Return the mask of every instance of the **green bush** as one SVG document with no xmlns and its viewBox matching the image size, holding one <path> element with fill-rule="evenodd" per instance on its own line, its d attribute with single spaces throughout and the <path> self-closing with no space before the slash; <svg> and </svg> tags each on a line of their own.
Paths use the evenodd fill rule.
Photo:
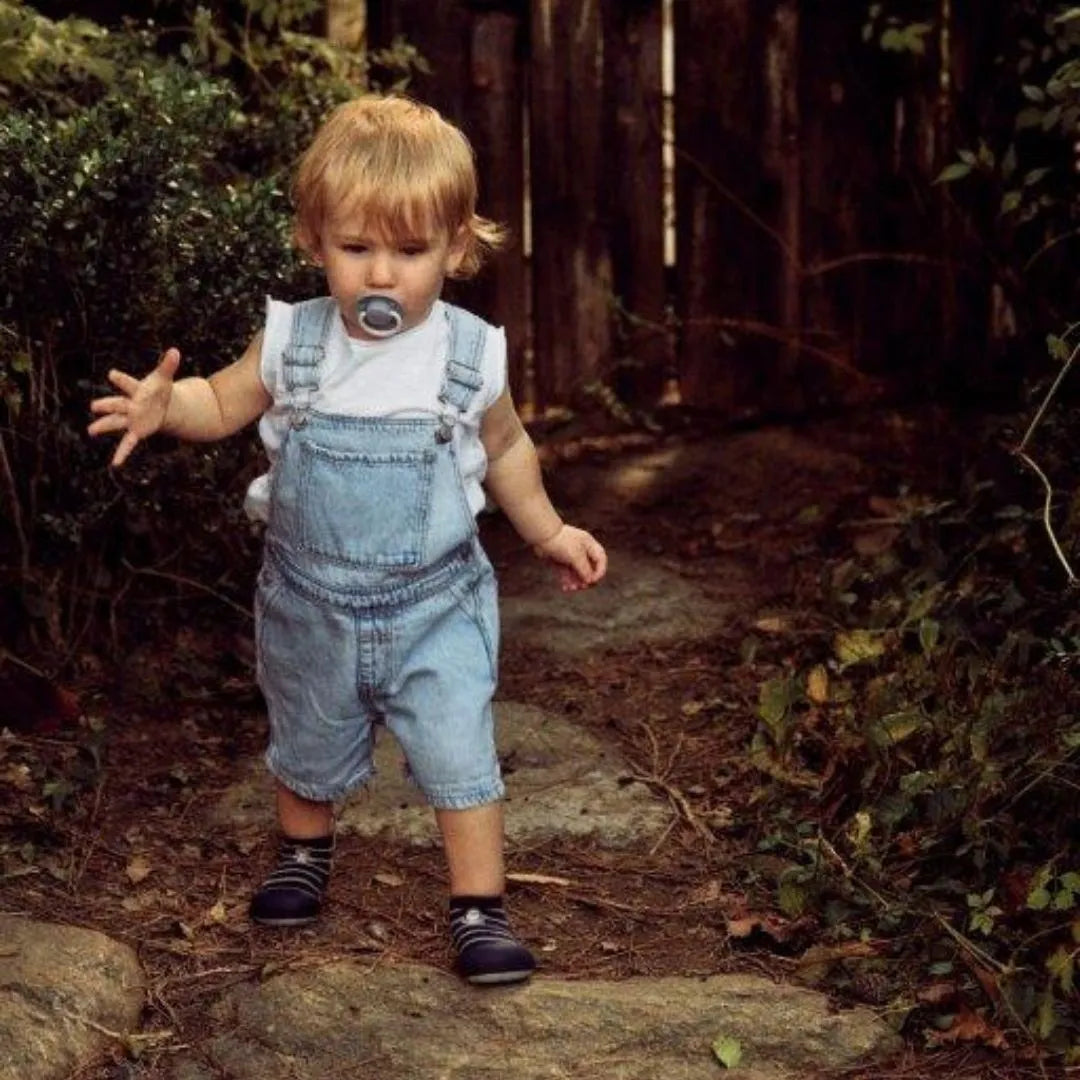
<svg viewBox="0 0 1080 1080">
<path fill-rule="evenodd" d="M 283 122 L 246 111 L 234 85 L 175 58 L 160 57 L 146 32 L 107 33 L 79 19 L 53 24 L 22 7 L 0 3 L 0 25 L 10 44 L 0 57 L 0 210 L 6 257 L 0 262 L 0 469 L 2 598 L 23 616 L 1 629 L 9 646 L 28 646 L 59 666 L 111 616 L 121 593 L 129 611 L 163 612 L 148 595 L 167 581 L 172 595 L 199 595 L 176 582 L 199 580 L 245 605 L 256 539 L 240 511 L 244 484 L 261 466 L 253 435 L 210 446 L 153 445 L 115 477 L 106 467 L 112 446 L 85 436 L 88 399 L 105 389 L 108 368 L 146 371 L 163 348 L 176 344 L 184 356 L 184 371 L 206 373 L 233 358 L 261 322 L 265 294 L 288 299 L 318 291 L 319 277 L 299 262 L 291 249 L 287 178 L 297 144 L 342 89 L 339 83 L 298 96 L 274 97 Z M 147 620 L 125 614 L 122 633 L 145 635 Z"/>
</svg>

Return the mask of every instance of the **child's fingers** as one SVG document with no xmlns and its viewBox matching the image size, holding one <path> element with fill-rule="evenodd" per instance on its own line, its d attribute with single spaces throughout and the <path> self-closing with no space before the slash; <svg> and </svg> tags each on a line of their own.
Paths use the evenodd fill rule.
<svg viewBox="0 0 1080 1080">
<path fill-rule="evenodd" d="M 156 368 L 156 373 L 172 380 L 178 369 L 180 361 L 180 351 L 173 347 L 166 350 Z"/>
<path fill-rule="evenodd" d="M 130 399 L 126 397 L 114 396 L 93 399 L 90 404 L 90 411 L 95 414 L 102 413 L 114 413 L 127 411 L 130 406 Z"/>
<path fill-rule="evenodd" d="M 601 580 L 606 574 L 608 566 L 608 560 L 606 550 L 599 543 L 594 540 L 590 546 L 588 553 L 589 560 L 591 564 L 592 572 L 591 583 L 595 583 Z"/>
<path fill-rule="evenodd" d="M 125 395 L 130 396 L 134 394 L 139 385 L 139 380 L 132 376 L 126 373 L 116 369 L 111 369 L 107 375 L 108 381 Z"/>
<path fill-rule="evenodd" d="M 93 436 L 127 430 L 129 423 L 128 416 L 117 413 L 111 413 L 92 422 L 87 429 L 88 434 Z"/>
<path fill-rule="evenodd" d="M 139 436 L 129 430 L 121 439 L 112 458 L 111 465 L 114 467 L 120 467 L 125 462 L 137 445 L 139 441 Z"/>
</svg>

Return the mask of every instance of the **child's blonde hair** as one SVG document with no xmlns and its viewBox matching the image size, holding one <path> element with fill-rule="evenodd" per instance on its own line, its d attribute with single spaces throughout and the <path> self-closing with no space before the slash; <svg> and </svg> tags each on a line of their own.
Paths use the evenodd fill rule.
<svg viewBox="0 0 1080 1080">
<path fill-rule="evenodd" d="M 463 133 L 430 107 L 400 95 L 365 95 L 337 107 L 329 116 L 302 157 L 291 189 L 295 208 L 295 235 L 298 246 L 309 254 L 316 254 L 325 222 L 330 215 L 358 213 L 365 226 L 397 238 L 427 238 L 434 229 L 445 229 L 453 239 L 463 232 L 466 251 L 454 277 L 475 275 L 487 253 L 502 245 L 505 235 L 501 226 L 476 214 L 477 180 L 473 150 Z"/>
</svg>

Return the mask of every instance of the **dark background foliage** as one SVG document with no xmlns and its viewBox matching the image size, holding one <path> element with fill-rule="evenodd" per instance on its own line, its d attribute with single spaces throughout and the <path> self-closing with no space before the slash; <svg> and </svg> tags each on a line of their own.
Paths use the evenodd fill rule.
<svg viewBox="0 0 1080 1080">
<path fill-rule="evenodd" d="M 907 357 L 906 402 L 925 410 L 944 397 L 953 409 L 924 459 L 934 467 L 897 476 L 860 551 L 839 542 L 819 588 L 820 629 L 782 656 L 760 641 L 746 644 L 762 673 L 755 734 L 745 754 L 771 781 L 761 798 L 757 848 L 784 853 L 785 869 L 774 883 L 777 908 L 792 919 L 812 910 L 832 945 L 888 936 L 925 977 L 998 986 L 996 1018 L 1075 1063 L 1080 1042 L 1075 960 L 1080 944 L 1075 681 L 1080 635 L 1071 576 L 1078 550 L 1075 346 L 1077 198 L 1072 146 L 1080 121 L 1080 10 L 1067 4 L 1014 0 L 993 16 L 963 4 L 970 55 L 991 72 L 987 92 L 946 119 L 954 157 L 937 177 L 894 176 L 864 216 L 904 203 L 949 222 L 961 289 L 986 286 L 985 315 L 994 332 L 953 342 L 949 380 L 937 382 L 934 358 Z M 262 320 L 261 296 L 310 296 L 320 282 L 291 250 L 287 193 L 290 165 L 327 107 L 369 83 L 372 64 L 391 82 L 421 64 L 407 44 L 374 58 L 323 41 L 320 3 L 156 3 L 153 24 L 129 19 L 133 5 L 97 0 L 62 22 L 73 5 L 0 2 L 0 650 L 54 678 L 72 682 L 130 656 L 139 645 L 226 622 L 244 631 L 259 538 L 239 507 L 244 484 L 263 467 L 254 432 L 219 445 L 155 446 L 115 476 L 106 466 L 112 447 L 85 437 L 88 399 L 105 388 L 108 368 L 147 369 L 166 344 L 180 344 L 186 371 L 207 373 L 233 357 Z M 915 1 L 859 7 L 865 47 L 879 51 L 877 77 L 894 89 L 924 84 L 940 28 L 935 4 Z M 643 407 L 631 413 L 604 387 L 605 424 L 714 433 L 725 418 Z M 898 325 L 911 320 L 895 272 L 878 269 L 860 282 Z M 1022 443 L 1048 483 L 1047 507 L 1039 475 L 1013 451 Z M 835 523 L 838 536 L 868 509 L 860 504 Z"/>
</svg>

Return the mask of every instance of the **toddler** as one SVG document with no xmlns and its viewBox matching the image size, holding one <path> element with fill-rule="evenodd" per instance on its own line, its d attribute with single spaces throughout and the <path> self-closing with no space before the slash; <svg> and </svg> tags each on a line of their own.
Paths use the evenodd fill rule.
<svg viewBox="0 0 1080 1080">
<path fill-rule="evenodd" d="M 269 299 L 264 326 L 237 361 L 210 376 L 175 379 L 181 354 L 170 347 L 154 370 L 141 379 L 114 369 L 107 378 L 118 393 L 93 400 L 90 435 L 119 434 L 111 464 L 121 466 L 141 440 L 159 431 L 193 442 L 224 438 L 257 419 L 270 468 L 249 487 L 245 507 L 267 527 L 255 602 L 257 676 L 269 713 L 268 766 L 275 779 L 280 843 L 277 864 L 250 901 L 251 919 L 268 926 L 302 926 L 318 916 L 330 874 L 335 803 L 371 777 L 375 725 L 385 723 L 402 746 L 411 775 L 434 810 L 448 863 L 450 933 L 459 972 L 473 984 L 513 983 L 529 978 L 535 959 L 511 932 L 504 906 L 502 783 L 494 743 L 492 709 L 499 636 L 495 578 L 478 538 L 475 518 L 485 501 L 482 483 L 525 542 L 556 566 L 567 592 L 595 585 L 606 574 L 606 552 L 589 533 L 562 522 L 545 492 L 534 446 L 522 426 L 507 390 L 505 337 L 502 331 L 439 298 L 445 278 L 471 276 L 503 237 L 499 226 L 476 213 L 477 181 L 472 149 L 463 134 L 432 109 L 401 96 L 368 95 L 342 105 L 329 116 L 301 160 L 293 184 L 296 242 L 324 270 L 329 296 L 291 305 Z"/>
</svg>

